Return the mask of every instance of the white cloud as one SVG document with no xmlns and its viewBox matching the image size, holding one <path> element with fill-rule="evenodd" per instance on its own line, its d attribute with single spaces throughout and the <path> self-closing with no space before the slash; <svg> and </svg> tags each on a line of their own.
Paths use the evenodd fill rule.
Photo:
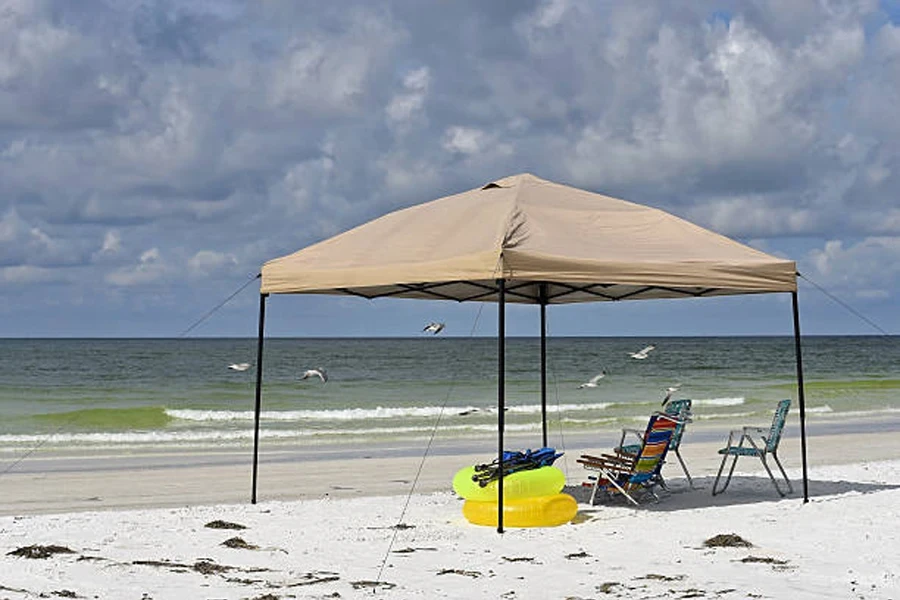
<svg viewBox="0 0 900 600">
<path fill-rule="evenodd" d="M 803 262 L 809 266 L 818 283 L 828 287 L 842 289 L 859 297 L 871 299 L 898 296 L 897 287 L 900 282 L 900 237 L 871 237 L 854 244 L 847 244 L 841 240 L 829 240 L 822 248 L 811 251 Z"/>
<path fill-rule="evenodd" d="M 465 154 L 478 154 L 482 152 L 487 145 L 489 141 L 487 134 L 482 130 L 475 128 L 459 126 L 453 126 L 448 128 L 445 132 L 442 145 L 447 151 Z"/>
<path fill-rule="evenodd" d="M 237 265 L 237 258 L 232 254 L 219 252 L 208 250 L 201 250 L 192 256 L 188 261 L 188 266 L 191 272 L 198 275 L 205 276 L 218 272 L 233 272 L 233 267 Z"/>
<path fill-rule="evenodd" d="M 167 275 L 169 268 L 163 260 L 159 249 L 154 247 L 142 253 L 136 265 L 117 269 L 107 274 L 104 280 L 109 284 L 121 287 L 132 287 L 157 283 Z"/>
<path fill-rule="evenodd" d="M 386 112 L 389 122 L 402 127 L 407 124 L 422 111 L 428 91 L 431 76 L 428 67 L 421 67 L 407 73 L 403 80 L 403 90 L 394 96 L 386 108 Z"/>
<path fill-rule="evenodd" d="M 105 233 L 100 252 L 102 254 L 117 254 L 121 249 L 121 238 L 118 232 L 111 230 Z"/>
</svg>

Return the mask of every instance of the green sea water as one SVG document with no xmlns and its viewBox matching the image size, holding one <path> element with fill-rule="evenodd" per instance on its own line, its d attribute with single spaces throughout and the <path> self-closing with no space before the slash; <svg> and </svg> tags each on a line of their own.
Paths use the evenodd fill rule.
<svg viewBox="0 0 900 600">
<path fill-rule="evenodd" d="M 256 362 L 256 339 L 9 339 L 0 341 L 0 457 L 14 457 L 39 446 L 63 453 L 99 449 L 127 452 L 145 449 L 208 449 L 246 447 L 252 442 L 256 365 L 245 371 L 229 370 L 230 363 Z M 420 439 L 436 434 L 444 439 L 461 440 L 495 435 L 497 418 L 497 342 L 491 338 L 423 337 L 404 339 L 270 339 L 265 342 L 262 435 L 268 447 Z M 782 398 L 797 398 L 794 343 L 789 337 L 721 338 L 549 338 L 548 343 L 548 409 L 551 428 L 557 435 L 573 435 L 637 424 L 658 408 L 668 386 L 681 384 L 676 396 L 694 399 L 694 422 L 725 427 L 769 419 L 775 403 Z M 803 339 L 806 409 L 811 427 L 850 421 L 900 425 L 900 337 L 811 337 Z M 528 435 L 540 430 L 540 340 L 516 337 L 507 341 L 506 376 L 507 430 Z M 328 382 L 299 379 L 304 370 L 322 366 L 329 374 Z M 646 360 L 633 360 L 628 354 L 652 343 L 657 347 Z M 607 373 L 595 389 L 578 386 L 603 370 Z"/>
</svg>

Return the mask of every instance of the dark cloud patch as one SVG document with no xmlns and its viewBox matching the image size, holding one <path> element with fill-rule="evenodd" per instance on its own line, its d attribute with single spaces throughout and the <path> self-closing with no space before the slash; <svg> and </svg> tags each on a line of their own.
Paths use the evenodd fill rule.
<svg viewBox="0 0 900 600">
<path fill-rule="evenodd" d="M 179 6 L 165 0 L 157 0 L 141 5 L 136 9 L 132 23 L 133 35 L 142 52 L 149 60 L 162 62 L 173 61 L 182 63 L 208 65 L 213 63 L 212 56 L 206 47 L 215 42 L 222 29 L 222 24 L 215 15 L 192 13 L 189 7 Z"/>
</svg>

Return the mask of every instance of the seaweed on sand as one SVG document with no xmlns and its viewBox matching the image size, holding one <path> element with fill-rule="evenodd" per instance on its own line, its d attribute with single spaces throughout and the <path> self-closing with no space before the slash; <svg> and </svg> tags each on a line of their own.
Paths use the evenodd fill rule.
<svg viewBox="0 0 900 600">
<path fill-rule="evenodd" d="M 224 541 L 222 545 L 230 548 L 237 549 L 258 550 L 259 546 L 249 543 L 239 537 L 233 537 Z"/>
<path fill-rule="evenodd" d="M 210 528 L 217 529 L 240 530 L 247 529 L 247 527 L 243 525 L 236 523 L 226 521 L 222 520 L 215 520 L 205 524 L 205 527 Z"/>
<path fill-rule="evenodd" d="M 57 545 L 31 545 L 22 547 L 7 553 L 8 555 L 34 559 L 43 559 L 48 558 L 56 554 L 74 554 L 75 552 L 68 547 Z"/>
<path fill-rule="evenodd" d="M 740 536 L 732 533 L 733 534 L 719 534 L 704 541 L 703 545 L 707 547 L 753 547 L 751 543 Z"/>
</svg>

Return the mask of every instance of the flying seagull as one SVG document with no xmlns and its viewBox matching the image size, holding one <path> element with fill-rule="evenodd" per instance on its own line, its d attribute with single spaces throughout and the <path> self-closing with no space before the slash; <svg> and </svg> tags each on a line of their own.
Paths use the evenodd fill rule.
<svg viewBox="0 0 900 600">
<path fill-rule="evenodd" d="M 678 390 L 679 390 L 682 384 L 679 383 L 672 386 L 666 388 L 666 395 L 662 402 L 662 406 L 666 406 L 666 405 L 670 400 L 673 394 Z"/>
<path fill-rule="evenodd" d="M 602 370 L 599 374 L 593 377 L 588 381 L 579 385 L 578 387 L 579 389 L 588 388 L 593 388 L 597 387 L 600 379 L 604 378 L 607 374 L 605 370 Z"/>
<path fill-rule="evenodd" d="M 444 323 L 436 322 L 431 322 L 421 331 L 425 332 L 429 332 L 435 335 L 439 333 L 444 329 L 445 325 Z"/>
<path fill-rule="evenodd" d="M 643 360 L 648 358 L 650 352 L 655 349 L 655 345 L 650 345 L 636 352 L 629 353 L 630 357 L 634 359 Z"/>
<path fill-rule="evenodd" d="M 320 378 L 323 383 L 327 382 L 328 380 L 327 372 L 321 368 L 314 369 L 309 369 L 304 372 L 300 378 L 300 380 L 304 380 L 309 378 L 316 377 Z"/>
<path fill-rule="evenodd" d="M 228 369 L 235 371 L 246 371 L 251 367 L 250 363 L 236 363 L 228 365 Z"/>
</svg>

